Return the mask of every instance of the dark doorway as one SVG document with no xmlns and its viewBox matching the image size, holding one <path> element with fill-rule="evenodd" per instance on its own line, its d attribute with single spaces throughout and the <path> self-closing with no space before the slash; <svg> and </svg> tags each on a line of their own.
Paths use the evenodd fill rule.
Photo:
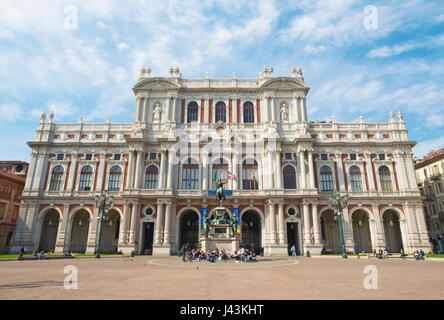
<svg viewBox="0 0 444 320">
<path fill-rule="evenodd" d="M 261 242 L 261 227 L 260 218 L 255 211 L 249 211 L 244 213 L 242 217 L 242 232 L 241 245 L 246 248 L 256 253 L 256 254 L 260 254 Z"/>
<path fill-rule="evenodd" d="M 297 255 L 301 255 L 301 253 L 299 245 L 299 237 L 298 235 L 299 231 L 299 227 L 297 222 L 293 222 L 295 223 L 287 223 L 287 229 L 288 249 L 288 255 L 291 255 L 291 249 L 294 244 L 296 248 Z"/>
<path fill-rule="evenodd" d="M 196 212 L 192 211 L 187 211 L 182 217 L 180 223 L 180 241 L 179 248 L 181 248 L 183 244 L 186 244 L 188 248 L 197 248 L 199 240 L 199 217 Z"/>
<path fill-rule="evenodd" d="M 153 244 L 154 228 L 154 222 L 146 222 L 144 223 L 143 224 L 144 231 L 143 240 L 143 249 L 142 254 L 152 255 Z"/>
</svg>

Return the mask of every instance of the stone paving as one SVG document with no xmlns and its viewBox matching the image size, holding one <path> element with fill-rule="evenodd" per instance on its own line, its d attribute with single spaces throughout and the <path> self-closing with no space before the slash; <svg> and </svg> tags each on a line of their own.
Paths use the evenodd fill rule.
<svg viewBox="0 0 444 320">
<path fill-rule="evenodd" d="M 0 299 L 182 299 L 186 300 L 203 299 L 244 299 L 248 300 L 263 299 L 283 299 L 287 300 L 300 299 L 444 299 L 444 261 L 421 261 L 394 259 L 388 260 L 313 258 L 261 258 L 255 263 L 239 263 L 219 261 L 213 264 L 206 261 L 198 262 L 183 262 L 177 257 L 161 257 L 142 256 L 133 258 L 104 258 L 97 260 L 93 258 L 81 259 L 37 261 L 0 261 Z M 66 275 L 63 268 L 67 265 L 74 265 L 78 271 L 78 290 L 66 290 L 63 285 Z M 376 265 L 378 277 L 378 289 L 364 289 L 364 268 L 368 265 Z"/>
</svg>

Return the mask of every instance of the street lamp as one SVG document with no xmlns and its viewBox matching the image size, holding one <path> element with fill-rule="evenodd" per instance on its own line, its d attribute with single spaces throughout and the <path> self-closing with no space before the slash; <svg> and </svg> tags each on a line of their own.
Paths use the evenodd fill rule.
<svg viewBox="0 0 444 320">
<path fill-rule="evenodd" d="M 329 207 L 334 210 L 335 214 L 339 217 L 339 221 L 340 233 L 342 249 L 342 258 L 347 259 L 347 254 L 346 254 L 344 238 L 343 227 L 342 217 L 343 215 L 343 210 L 347 205 L 348 196 L 345 194 L 341 196 L 339 193 L 335 192 L 335 194 L 334 195 L 329 197 Z"/>
<path fill-rule="evenodd" d="M 99 210 L 98 220 L 99 224 L 97 244 L 96 254 L 96 258 L 100 258 L 100 245 L 101 233 L 102 221 L 108 219 L 106 218 L 108 217 L 104 216 L 106 211 L 107 213 L 107 209 L 111 207 L 113 203 L 113 197 L 109 195 L 104 191 L 99 195 L 96 195 L 95 198 L 96 206 Z"/>
</svg>

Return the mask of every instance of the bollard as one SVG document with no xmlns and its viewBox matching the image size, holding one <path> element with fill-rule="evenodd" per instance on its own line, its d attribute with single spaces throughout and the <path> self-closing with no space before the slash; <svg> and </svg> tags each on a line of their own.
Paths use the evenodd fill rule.
<svg viewBox="0 0 444 320">
<path fill-rule="evenodd" d="M 310 257 L 310 251 L 307 250 L 306 253 L 306 257 Z"/>
<path fill-rule="evenodd" d="M 132 252 L 131 250 L 130 257 L 134 257 L 134 253 L 135 255 L 134 249 Z"/>
</svg>

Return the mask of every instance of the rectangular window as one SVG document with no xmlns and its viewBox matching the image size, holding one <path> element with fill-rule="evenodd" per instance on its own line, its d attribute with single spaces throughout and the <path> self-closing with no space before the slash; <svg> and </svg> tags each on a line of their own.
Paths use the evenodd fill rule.
<svg viewBox="0 0 444 320">
<path fill-rule="evenodd" d="M 156 160 L 156 153 L 150 153 L 149 158 L 151 160 Z"/>
<path fill-rule="evenodd" d="M 379 154 L 379 160 L 385 160 L 385 154 Z"/>
<path fill-rule="evenodd" d="M 291 153 L 285 153 L 285 159 L 287 160 L 291 160 L 292 158 L 292 157 Z"/>
<path fill-rule="evenodd" d="M 121 160 L 121 154 L 115 154 L 114 156 L 114 160 L 118 161 Z"/>
<path fill-rule="evenodd" d="M 57 160 L 63 160 L 64 158 L 64 154 L 57 154 Z"/>
<path fill-rule="evenodd" d="M 438 193 L 441 193 L 442 191 L 442 184 L 440 183 L 437 184 L 437 189 Z"/>
<path fill-rule="evenodd" d="M 326 154 L 321 154 L 321 160 L 325 160 L 324 161 L 328 160 L 328 155 Z"/>
<path fill-rule="evenodd" d="M 88 160 L 92 160 L 92 154 L 86 154 L 85 159 Z"/>
<path fill-rule="evenodd" d="M 356 160 L 356 154 L 350 154 L 350 160 Z"/>
</svg>

